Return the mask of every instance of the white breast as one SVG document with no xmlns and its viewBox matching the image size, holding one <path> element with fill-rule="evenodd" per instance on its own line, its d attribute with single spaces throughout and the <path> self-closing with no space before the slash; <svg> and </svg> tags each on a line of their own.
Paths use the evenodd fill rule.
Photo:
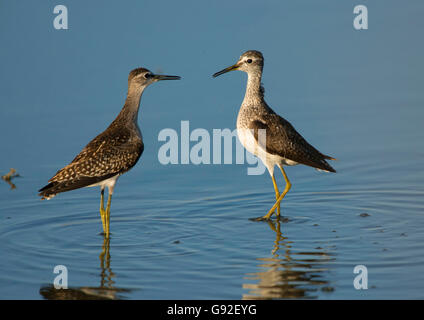
<svg viewBox="0 0 424 320">
<path fill-rule="evenodd" d="M 299 164 L 297 162 L 281 157 L 281 156 L 268 153 L 265 149 L 260 146 L 259 145 L 253 134 L 253 131 L 249 129 L 237 129 L 238 137 L 241 143 L 247 151 L 253 154 L 259 158 L 264 164 L 267 168 L 270 174 L 273 175 L 274 170 L 274 166 L 278 164 L 283 165 L 288 165 L 290 166 Z"/>
<path fill-rule="evenodd" d="M 262 148 L 260 148 L 255 138 L 252 133 L 252 130 L 246 129 L 237 129 L 237 134 L 239 139 L 241 143 L 247 151 L 248 151 L 256 156 L 258 156 L 258 154 L 261 150 Z"/>
</svg>

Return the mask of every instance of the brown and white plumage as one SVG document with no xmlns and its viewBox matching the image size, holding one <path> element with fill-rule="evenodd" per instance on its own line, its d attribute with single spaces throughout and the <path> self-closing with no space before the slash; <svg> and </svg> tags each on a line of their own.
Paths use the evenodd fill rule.
<svg viewBox="0 0 424 320">
<path fill-rule="evenodd" d="M 272 155 L 279 156 L 289 162 L 293 162 L 297 164 L 302 164 L 316 168 L 316 169 L 331 172 L 336 172 L 325 160 L 335 160 L 335 159 L 320 152 L 307 142 L 295 129 L 289 122 L 277 114 L 272 109 L 268 109 L 268 113 L 259 115 L 253 120 L 248 123 L 248 129 L 251 129 L 257 144 L 268 153 Z M 264 130 L 265 134 L 265 145 L 261 144 L 261 140 L 259 138 L 259 130 Z"/>
<path fill-rule="evenodd" d="M 259 51 L 251 50 L 242 54 L 237 63 L 214 74 L 215 77 L 230 71 L 239 70 L 246 72 L 248 74 L 248 78 L 245 96 L 239 111 L 237 119 L 237 134 L 242 145 L 251 153 L 260 158 L 267 168 L 273 182 L 276 195 L 276 203 L 264 218 L 268 219 L 277 207 L 279 216 L 279 203 L 291 187 L 291 184 L 282 167 L 302 164 L 313 167 L 319 170 L 330 172 L 336 172 L 325 160 L 335 160 L 335 159 L 320 152 L 307 142 L 295 129 L 289 122 L 274 112 L 264 100 L 264 89 L 261 84 L 262 74 L 264 63 L 263 55 Z M 280 196 L 274 177 L 274 169 L 275 165 L 279 167 L 286 181 L 286 188 Z"/>
<path fill-rule="evenodd" d="M 43 199 L 50 199 L 59 193 L 98 184 L 111 178 L 122 174 L 128 171 L 136 164 L 144 149 L 144 146 L 141 135 L 137 135 L 135 131 L 131 130 L 126 127 L 120 127 L 112 123 L 110 127 L 95 138 L 78 154 L 72 162 L 60 170 L 49 180 L 49 184 L 39 190 Z"/>
<path fill-rule="evenodd" d="M 128 92 L 124 106 L 119 114 L 106 130 L 101 133 L 85 146 L 83 150 L 74 158 L 72 162 L 60 170 L 50 179 L 48 184 L 39 190 L 39 195 L 44 199 L 49 199 L 60 193 L 84 187 L 101 186 L 101 211 L 103 226 L 105 233 L 109 235 L 108 222 L 111 196 L 118 177 L 129 170 L 136 164 L 143 152 L 144 146 L 137 120 L 141 96 L 145 88 L 152 83 L 162 80 L 176 80 L 181 78 L 177 76 L 156 75 L 143 68 L 138 68 L 131 71 L 128 78 Z M 109 192 L 108 207 L 106 212 L 103 207 L 103 193 L 106 186 Z"/>
</svg>

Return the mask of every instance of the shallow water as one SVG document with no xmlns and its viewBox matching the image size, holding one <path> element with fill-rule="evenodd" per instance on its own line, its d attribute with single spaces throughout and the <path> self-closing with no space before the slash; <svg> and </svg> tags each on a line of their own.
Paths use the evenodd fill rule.
<svg viewBox="0 0 424 320">
<path fill-rule="evenodd" d="M 139 55 L 144 45 L 130 43 L 131 35 L 143 35 L 134 22 L 109 27 L 113 17 L 123 18 L 125 9 L 116 5 L 103 8 L 100 28 L 84 30 L 97 8 L 77 4 L 72 10 L 78 13 L 66 37 L 53 32 L 40 18 L 51 19 L 51 8 L 47 5 L 33 8 L 38 14 L 32 29 L 10 29 L 13 23 L 4 13 L 26 15 L 16 4 L 4 5 L 0 21 L 16 36 L 26 36 L 34 52 L 21 51 L 13 41 L 0 55 L 3 71 L 0 77 L 1 109 L 0 146 L 0 174 L 5 174 L 13 166 L 21 176 L 12 180 L 16 188 L 0 180 L 0 299 L 110 298 L 123 299 L 275 299 L 279 298 L 340 299 L 423 299 L 424 187 L 423 183 L 424 111 L 422 41 L 413 41 L 424 24 L 418 17 L 424 6 L 417 4 L 398 9 L 390 0 L 384 5 L 369 5 L 378 21 L 387 27 L 383 30 L 375 25 L 361 35 L 352 30 L 350 21 L 353 2 L 345 6 L 328 2 L 329 13 L 322 7 L 306 14 L 299 4 L 278 9 L 291 11 L 289 19 L 302 21 L 302 27 L 293 34 L 285 33 L 284 59 L 279 59 L 280 46 L 263 38 L 249 41 L 245 29 L 256 35 L 245 20 L 253 12 L 249 1 L 243 8 L 245 15 L 232 22 L 243 27 L 234 31 L 235 38 L 225 33 L 230 21 L 229 8 L 213 6 L 207 13 L 195 4 L 189 5 L 200 13 L 172 29 L 156 25 L 145 36 L 157 50 Z M 318 172 L 305 166 L 289 167 L 286 171 L 293 185 L 281 206 L 283 218 L 279 221 L 259 222 L 249 219 L 264 215 L 273 204 L 274 193 L 269 175 L 248 176 L 247 165 L 161 165 L 156 155 L 161 146 L 157 135 L 164 128 L 180 129 L 180 120 L 190 120 L 190 129 L 234 128 L 238 108 L 244 93 L 245 76 L 236 72 L 211 80 L 211 74 L 234 62 L 242 51 L 254 47 L 263 51 L 266 57 L 264 80 L 267 102 L 291 123 L 318 149 L 337 158 L 332 164 L 338 172 L 334 174 Z M 36 191 L 114 118 L 122 106 L 127 74 L 132 66 L 146 63 L 153 68 L 162 66 L 165 73 L 182 75 L 183 81 L 153 85 L 142 97 L 140 119 L 146 149 L 138 165 L 119 179 L 112 203 L 110 241 L 104 241 L 98 209 L 100 196 L 98 188 L 88 188 L 61 194 L 49 201 L 40 201 Z M 259 21 L 271 40 L 277 27 L 287 31 L 290 22 L 282 21 L 268 5 Z M 64 292 L 53 290 L 54 268 L 57 264 L 67 266 L 70 290 Z M 368 290 L 356 290 L 353 285 L 356 265 L 365 265 L 368 270 Z M 165 47 L 187 39 L 196 40 L 198 46 L 165 54 Z M 184 19 L 186 12 L 175 6 L 164 11 L 162 22 L 176 12 Z M 26 70 L 28 89 L 23 91 L 15 74 Z M 59 83 L 54 76 L 60 61 L 68 61 L 61 70 L 65 75 Z M 342 26 L 338 28 L 312 28 L 318 21 Z M 396 10 L 400 10 L 395 27 L 386 21 Z M 121 43 L 131 45 L 133 50 L 122 53 L 115 47 Z M 11 37 L 3 26 L 0 36 L 3 43 Z M 56 45 L 68 48 L 58 60 Z M 183 23 L 197 23 L 203 37 L 193 28 Z M 74 47 L 86 47 L 83 60 Z M 214 29 L 214 17 L 222 17 L 222 24 Z M 141 7 L 133 2 L 134 11 L 158 9 Z M 343 13 L 348 16 L 348 26 L 341 24 Z M 277 180 L 282 191 L 283 179 L 278 171 Z M 209 46 L 209 41 L 221 43 L 223 47 Z M 6 61 L 22 61 L 11 67 Z M 121 40 L 120 34 L 125 31 L 131 33 Z M 149 23 L 151 18 L 147 17 L 139 23 Z M 94 38 L 99 46 L 90 45 Z"/>
</svg>

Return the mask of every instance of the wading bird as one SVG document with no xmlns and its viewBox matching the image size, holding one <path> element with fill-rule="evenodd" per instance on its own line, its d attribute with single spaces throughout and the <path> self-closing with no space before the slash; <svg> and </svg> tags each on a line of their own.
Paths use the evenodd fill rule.
<svg viewBox="0 0 424 320">
<path fill-rule="evenodd" d="M 291 184 L 282 166 L 290 166 L 299 164 L 303 164 L 327 172 L 336 172 L 326 161 L 335 159 L 320 152 L 308 143 L 294 128 L 289 122 L 274 112 L 267 104 L 264 99 L 264 89 L 261 84 L 264 61 L 262 53 L 258 51 L 252 50 L 242 54 L 237 63 L 218 72 L 213 75 L 213 78 L 233 70 L 245 71 L 248 75 L 247 86 L 245 96 L 238 114 L 237 123 L 237 133 L 240 141 L 245 148 L 251 153 L 259 157 L 267 168 L 272 180 L 274 186 L 276 198 L 276 202 L 266 215 L 259 219 L 269 219 L 277 208 L 277 218 L 280 214 L 280 202 L 291 188 Z M 286 184 L 284 191 L 280 194 L 274 176 L 274 168 L 276 164 L 279 167 L 284 177 Z"/>
<path fill-rule="evenodd" d="M 137 162 L 144 149 L 142 137 L 137 120 L 141 96 L 145 88 L 152 83 L 162 80 L 179 80 L 179 76 L 157 75 L 144 68 L 138 68 L 131 71 L 128 78 L 128 91 L 125 103 L 120 113 L 108 128 L 88 143 L 85 147 L 74 159 L 70 164 L 60 170 L 49 180 L 49 184 L 39 190 L 39 195 L 43 199 L 50 199 L 59 193 L 85 187 L 100 186 L 101 194 L 100 213 L 105 237 L 109 237 L 110 231 L 110 212 L 111 200 L 115 184 L 119 176 L 131 169 Z M 106 210 L 104 206 L 104 189 L 108 187 L 108 197 Z"/>
</svg>

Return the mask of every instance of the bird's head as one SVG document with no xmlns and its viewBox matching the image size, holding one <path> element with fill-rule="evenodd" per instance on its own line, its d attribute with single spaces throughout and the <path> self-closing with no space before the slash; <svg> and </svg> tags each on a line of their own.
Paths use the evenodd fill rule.
<svg viewBox="0 0 424 320">
<path fill-rule="evenodd" d="M 243 71 L 247 73 L 258 74 L 262 73 L 264 63 L 264 59 L 262 53 L 258 51 L 253 50 L 249 50 L 242 54 L 236 64 L 233 65 L 213 74 L 213 77 L 216 77 L 230 71 L 238 70 Z"/>
<path fill-rule="evenodd" d="M 148 86 L 152 83 L 163 80 L 177 80 L 182 79 L 178 76 L 162 75 L 152 73 L 152 72 L 147 69 L 143 68 L 139 68 L 132 70 L 129 74 L 128 81 L 129 87 L 139 87 L 139 88 Z"/>
</svg>

